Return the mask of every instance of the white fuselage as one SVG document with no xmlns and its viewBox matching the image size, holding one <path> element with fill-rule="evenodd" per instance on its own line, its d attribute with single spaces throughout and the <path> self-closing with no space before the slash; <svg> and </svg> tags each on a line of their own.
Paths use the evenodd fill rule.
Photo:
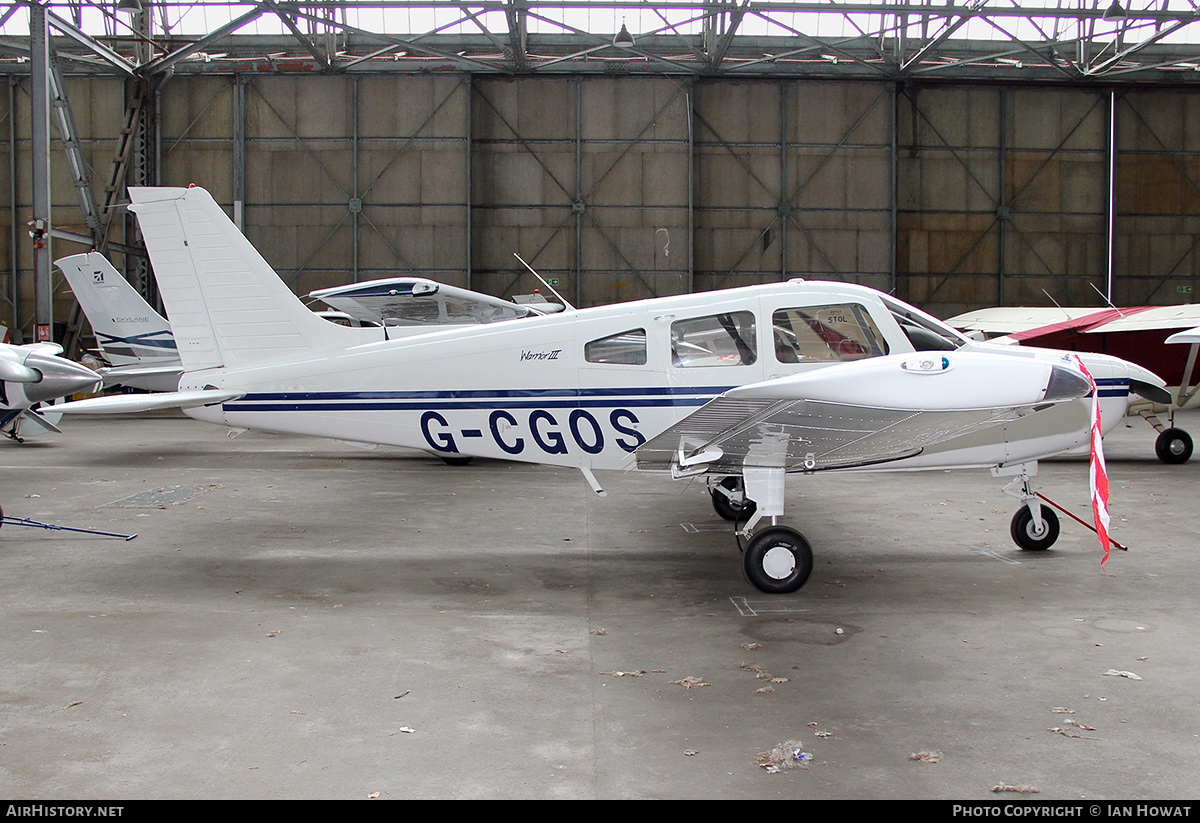
<svg viewBox="0 0 1200 823">
<path fill-rule="evenodd" d="M 840 283 L 795 281 L 707 293 L 676 296 L 429 333 L 300 355 L 237 368 L 216 368 L 187 372 L 179 388 L 233 388 L 247 391 L 245 397 L 216 406 L 187 410 L 196 419 L 234 426 L 417 448 L 447 455 L 466 455 L 597 469 L 631 468 L 636 448 L 727 389 L 873 355 L 913 352 L 911 317 L 919 315 L 923 325 L 943 329 L 958 346 L 1061 361 L 1065 353 L 974 344 L 906 305 L 863 287 Z M 1021 463 L 1085 447 L 1091 399 L 1070 403 L 992 430 L 964 436 L 880 468 L 905 469 Z M 1098 383 L 1105 429 L 1114 425 L 1126 412 L 1132 364 L 1102 355 L 1084 355 L 1084 361 Z M 1157 380 L 1143 370 L 1138 379 Z"/>
</svg>

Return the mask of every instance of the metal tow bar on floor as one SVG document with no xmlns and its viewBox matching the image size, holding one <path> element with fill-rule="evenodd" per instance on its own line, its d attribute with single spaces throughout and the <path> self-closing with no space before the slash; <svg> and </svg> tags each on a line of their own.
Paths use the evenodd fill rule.
<svg viewBox="0 0 1200 823">
<path fill-rule="evenodd" d="M 1056 509 L 1084 526 L 1093 532 L 1098 534 L 1096 527 L 1092 524 L 1087 522 L 1053 501 L 1040 492 L 1035 492 L 1036 496 Z M 1123 551 L 1128 551 L 1128 547 L 1118 542 L 1109 535 L 1109 542 L 1116 548 Z"/>
<path fill-rule="evenodd" d="M 16 518 L 5 516 L 0 508 L 0 525 L 15 525 L 41 528 L 47 530 L 66 531 L 118 538 L 128 541 L 136 538 L 138 534 L 124 534 L 88 529 L 63 526 L 44 523 L 25 518 Z"/>
</svg>

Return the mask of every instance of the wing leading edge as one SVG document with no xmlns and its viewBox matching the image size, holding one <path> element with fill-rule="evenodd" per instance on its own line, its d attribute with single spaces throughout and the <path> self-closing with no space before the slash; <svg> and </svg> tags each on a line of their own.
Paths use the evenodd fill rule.
<svg viewBox="0 0 1200 823">
<path fill-rule="evenodd" d="M 967 352 L 896 355 L 869 359 L 733 389 L 698 410 L 637 449 L 638 469 L 669 470 L 678 477 L 706 472 L 736 474 L 748 468 L 812 471 L 861 467 L 915 457 L 928 447 L 980 430 L 1012 422 L 1053 405 L 1086 396 L 1091 388 L 1085 376 L 1065 360 L 1051 361 Z"/>
</svg>

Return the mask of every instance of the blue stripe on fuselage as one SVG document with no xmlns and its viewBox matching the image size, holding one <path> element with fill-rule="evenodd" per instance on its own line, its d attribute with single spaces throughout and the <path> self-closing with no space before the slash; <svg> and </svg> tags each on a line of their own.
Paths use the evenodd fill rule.
<svg viewBox="0 0 1200 823">
<path fill-rule="evenodd" d="M 389 392 L 333 392 L 251 393 L 222 407 L 229 412 L 274 411 L 417 410 L 488 409 L 503 408 L 660 407 L 700 406 L 726 391 L 731 387 L 706 387 L 686 388 L 655 387 L 630 389 L 577 389 L 476 390 Z"/>
<path fill-rule="evenodd" d="M 639 407 L 674 407 L 702 405 L 733 387 L 710 386 L 690 388 L 655 387 L 644 388 L 559 389 L 479 390 L 384 392 L 269 392 L 248 394 L 223 406 L 226 412 L 268 411 L 425 410 L 516 408 Z M 1128 378 L 1105 378 L 1096 380 L 1101 398 L 1128 396 Z"/>
<path fill-rule="evenodd" d="M 1102 378 L 1096 380 L 1098 392 L 1101 398 L 1110 397 L 1126 397 L 1129 393 L 1129 378 Z"/>
</svg>

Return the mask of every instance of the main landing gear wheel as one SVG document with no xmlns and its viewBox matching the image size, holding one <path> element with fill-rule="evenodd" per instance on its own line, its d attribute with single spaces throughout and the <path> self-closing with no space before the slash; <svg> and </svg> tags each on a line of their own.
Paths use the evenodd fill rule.
<svg viewBox="0 0 1200 823">
<path fill-rule="evenodd" d="M 813 569 L 813 553 L 808 543 L 800 533 L 792 529 L 779 526 L 771 526 L 754 535 L 744 553 L 743 567 L 746 578 L 750 583 L 763 592 L 775 594 L 795 592 L 806 583 Z"/>
<path fill-rule="evenodd" d="M 1156 441 L 1155 447 L 1156 453 L 1160 461 L 1166 464 L 1182 464 L 1189 460 L 1193 450 L 1193 441 L 1186 431 L 1176 428 L 1169 428 L 1160 433 Z"/>
<path fill-rule="evenodd" d="M 1041 511 L 1043 523 L 1041 529 L 1036 526 L 1031 512 L 1027 506 L 1022 506 L 1013 516 L 1010 527 L 1010 532 L 1013 539 L 1024 551 L 1043 551 L 1053 545 L 1059 536 L 1060 528 L 1058 518 L 1054 511 L 1043 506 Z"/>
<path fill-rule="evenodd" d="M 446 465 L 453 466 L 465 466 L 471 463 L 473 458 L 472 456 L 454 455 L 440 455 L 441 459 Z"/>
<path fill-rule="evenodd" d="M 735 522 L 746 520 L 753 515 L 757 508 L 756 502 L 745 498 L 743 490 L 742 497 L 742 502 L 738 503 L 731 499 L 722 489 L 732 492 L 741 491 L 741 483 L 739 478 L 731 476 L 723 479 L 719 484 L 720 488 L 712 488 L 710 492 L 714 509 L 719 516 L 726 520 Z"/>
</svg>

